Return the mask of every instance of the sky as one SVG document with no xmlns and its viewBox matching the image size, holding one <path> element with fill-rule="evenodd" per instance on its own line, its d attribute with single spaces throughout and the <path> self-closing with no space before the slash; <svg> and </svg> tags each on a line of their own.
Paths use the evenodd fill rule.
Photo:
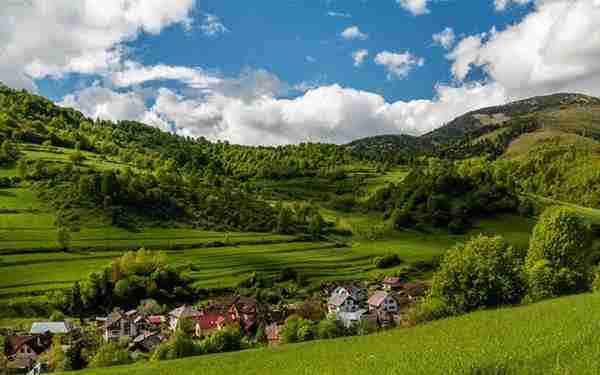
<svg viewBox="0 0 600 375">
<path fill-rule="evenodd" d="M 0 6 L 0 82 L 45 96 L 58 104 L 75 108 L 92 118 L 140 121 L 181 135 L 251 145 L 275 145 L 314 141 L 342 144 L 362 137 L 385 134 L 424 134 L 470 110 L 534 96 L 560 92 L 575 92 L 600 96 L 600 0 L 273 0 L 251 1 L 217 0 L 3 0 Z"/>
</svg>

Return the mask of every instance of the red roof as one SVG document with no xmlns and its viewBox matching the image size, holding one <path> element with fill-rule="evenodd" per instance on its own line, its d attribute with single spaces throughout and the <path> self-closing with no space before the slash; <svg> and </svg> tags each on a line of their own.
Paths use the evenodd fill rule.
<svg viewBox="0 0 600 375">
<path fill-rule="evenodd" d="M 232 320 L 228 320 L 228 315 L 214 314 L 201 311 L 199 315 L 195 317 L 195 320 L 202 330 L 208 330 L 217 329 L 225 323 Z"/>
<path fill-rule="evenodd" d="M 159 325 L 163 323 L 164 321 L 164 316 L 156 315 L 152 316 L 150 316 L 148 317 L 148 321 L 152 324 Z"/>
</svg>

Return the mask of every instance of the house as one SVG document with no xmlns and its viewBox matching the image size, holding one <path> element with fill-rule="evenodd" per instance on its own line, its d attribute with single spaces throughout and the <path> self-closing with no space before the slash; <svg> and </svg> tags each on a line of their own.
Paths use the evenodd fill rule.
<svg viewBox="0 0 600 375">
<path fill-rule="evenodd" d="M 195 322 L 195 335 L 198 337 L 204 337 L 212 335 L 215 331 L 223 329 L 226 325 L 234 320 L 235 316 L 231 316 L 226 313 L 224 314 L 218 312 L 207 310 L 201 310 L 199 315 L 194 318 Z"/>
<path fill-rule="evenodd" d="M 276 346 L 280 344 L 281 342 L 281 338 L 280 334 L 281 326 L 280 326 L 275 323 L 266 326 L 265 331 L 267 339 L 267 341 L 269 346 Z"/>
<path fill-rule="evenodd" d="M 192 307 L 191 306 L 183 305 L 171 311 L 168 316 L 168 322 L 170 330 L 176 330 L 179 324 L 182 319 L 190 319 L 194 320 L 199 314 L 199 311 Z"/>
<path fill-rule="evenodd" d="M 239 324 L 241 328 L 248 332 L 255 326 L 258 320 L 258 314 L 259 310 L 257 301 L 253 298 L 238 296 L 225 299 L 219 303 L 214 303 L 199 312 L 195 319 L 196 336 L 202 337 L 207 336 L 224 327 L 229 324 Z"/>
<path fill-rule="evenodd" d="M 334 292 L 329 299 L 327 304 L 328 308 L 328 312 L 331 314 L 348 313 L 352 313 L 358 311 L 360 305 L 358 301 L 353 297 L 350 294 L 342 292 L 338 293 Z"/>
<path fill-rule="evenodd" d="M 382 283 L 384 291 L 385 290 L 397 290 L 402 288 L 402 283 L 401 278 L 397 277 L 385 277 Z"/>
<path fill-rule="evenodd" d="M 46 333 L 39 335 L 16 335 L 6 337 L 4 348 L 5 354 L 9 361 L 13 362 L 13 366 L 22 369 L 28 369 L 32 368 L 38 357 L 50 348 L 52 341 L 52 335 L 48 333 Z"/>
<path fill-rule="evenodd" d="M 389 293 L 385 291 L 377 291 L 369 298 L 368 303 L 369 307 L 369 311 L 374 311 L 391 314 L 395 314 L 399 312 L 399 307 L 398 303 L 394 297 Z"/>
<path fill-rule="evenodd" d="M 237 296 L 230 302 L 232 302 L 228 311 L 230 316 L 235 316 L 234 321 L 238 321 L 243 329 L 248 332 L 252 329 L 257 322 L 258 318 L 258 304 L 256 300 L 248 297 Z"/>
<path fill-rule="evenodd" d="M 338 318 L 346 328 L 350 328 L 356 324 L 360 323 L 364 316 L 367 312 L 367 310 L 363 309 L 361 309 L 354 312 L 343 312 L 337 313 Z"/>
<path fill-rule="evenodd" d="M 357 286 L 352 284 L 348 284 L 346 285 L 337 286 L 333 291 L 331 295 L 348 295 L 352 297 L 356 302 L 361 303 L 367 299 L 367 293 L 366 289 Z"/>
<path fill-rule="evenodd" d="M 144 353 L 150 353 L 166 340 L 164 336 L 157 332 L 153 332 L 145 331 L 140 334 L 133 339 L 129 346 L 129 350 L 133 352 L 138 351 Z"/>
<path fill-rule="evenodd" d="M 103 331 L 103 337 L 105 341 L 118 341 L 122 338 L 126 337 L 131 338 L 136 337 L 144 327 L 144 323 L 140 320 L 135 321 L 139 316 L 134 310 L 124 313 L 117 311 L 110 314 L 106 319 L 101 328 Z"/>
<path fill-rule="evenodd" d="M 55 334 L 70 334 L 73 328 L 70 322 L 33 322 L 29 333 L 33 335 L 42 334 L 48 332 Z"/>
</svg>

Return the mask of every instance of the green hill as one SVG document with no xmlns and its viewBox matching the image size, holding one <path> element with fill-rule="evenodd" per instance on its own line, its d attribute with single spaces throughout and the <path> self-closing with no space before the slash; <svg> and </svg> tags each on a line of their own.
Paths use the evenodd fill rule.
<svg viewBox="0 0 600 375">
<path fill-rule="evenodd" d="M 230 374 L 351 374 L 355 375 L 388 374 L 597 374 L 600 367 L 600 341 L 597 332 L 600 327 L 600 321 L 594 318 L 600 308 L 600 294 L 587 294 L 553 300 L 521 307 L 473 313 L 412 328 L 397 329 L 374 335 L 283 346 L 272 349 L 261 349 L 163 362 L 85 371 L 81 375 L 145 375 L 198 374 L 207 375 Z"/>
</svg>

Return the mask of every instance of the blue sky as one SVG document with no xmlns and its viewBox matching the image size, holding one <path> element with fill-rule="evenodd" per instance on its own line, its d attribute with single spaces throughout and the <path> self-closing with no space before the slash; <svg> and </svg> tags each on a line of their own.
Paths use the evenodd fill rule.
<svg viewBox="0 0 600 375">
<path fill-rule="evenodd" d="M 423 134 L 469 110 L 535 95 L 567 90 L 600 95 L 600 4 L 595 0 L 292 0 L 245 2 L 229 0 L 82 0 L 76 3 L 68 0 L 20 2 L 11 0 L 0 6 L 0 43 L 6 47 L 0 52 L 0 82 L 38 92 L 60 104 L 75 107 L 91 117 L 137 120 L 182 134 L 249 144 L 282 144 L 313 140 L 342 143 L 364 136 L 392 133 Z"/>
</svg>

